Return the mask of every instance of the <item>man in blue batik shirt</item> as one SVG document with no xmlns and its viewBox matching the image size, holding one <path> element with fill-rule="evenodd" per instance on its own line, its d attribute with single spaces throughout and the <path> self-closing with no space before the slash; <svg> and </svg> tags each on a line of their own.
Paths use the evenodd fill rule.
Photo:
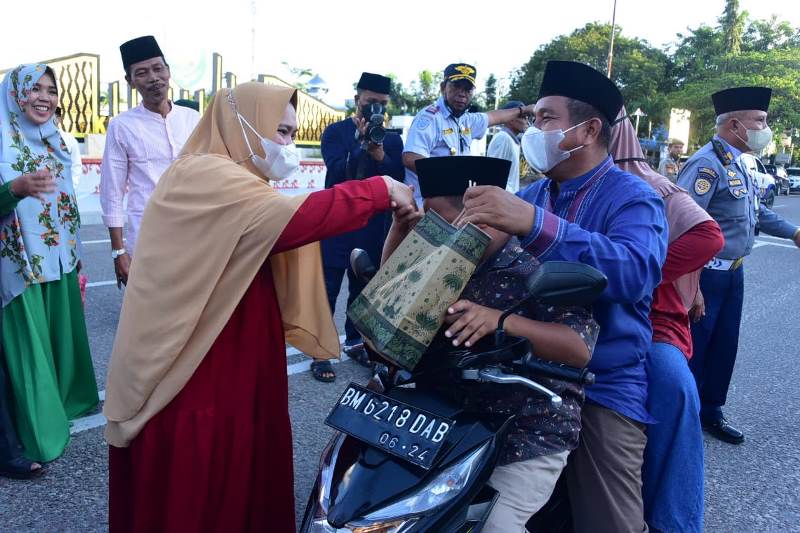
<svg viewBox="0 0 800 533">
<path fill-rule="evenodd" d="M 587 401 L 582 410 L 581 443 L 571 454 L 566 472 L 575 532 L 640 532 L 645 530 L 641 486 L 641 470 L 646 439 L 645 424 L 653 422 L 646 409 L 647 381 L 644 364 L 653 331 L 648 317 L 654 289 L 659 285 L 667 246 L 667 226 L 662 199 L 646 182 L 616 167 L 608 152 L 611 125 L 623 105 L 620 92 L 608 78 L 584 64 L 553 60 L 547 64 L 535 110 L 535 126 L 525 132 L 521 144 L 527 163 L 547 176 L 515 195 L 495 187 L 472 187 L 465 195 L 465 222 L 487 225 L 520 237 L 523 247 L 540 261 L 561 260 L 582 262 L 598 269 L 608 277 L 608 287 L 593 307 L 593 315 L 601 330 L 588 368 L 596 374 L 596 384 L 586 388 Z"/>
<path fill-rule="evenodd" d="M 388 175 L 399 181 L 403 180 L 402 153 L 403 149 L 403 139 L 396 133 L 386 131 L 384 139 L 380 139 L 380 131 L 374 131 L 375 126 L 382 122 L 380 117 L 372 125 L 369 120 L 374 116 L 383 117 L 389 102 L 391 89 L 391 78 L 376 74 L 364 72 L 359 80 L 355 97 L 356 115 L 332 124 L 324 130 L 321 140 L 321 151 L 327 169 L 325 187 L 329 188 L 349 180 L 366 178 L 378 175 Z M 381 213 L 373 217 L 365 228 L 350 233 L 324 240 L 321 244 L 325 284 L 330 306 L 333 313 L 345 273 L 348 278 L 348 305 L 353 301 L 365 285 L 356 278 L 349 266 L 350 253 L 355 247 L 366 250 L 374 264 L 380 264 L 381 252 L 391 220 L 391 214 Z M 345 324 L 344 353 L 366 366 L 368 361 L 360 335 L 348 318 Z M 330 361 L 321 360 L 312 362 L 312 375 L 322 382 L 330 382 L 336 378 Z"/>
</svg>

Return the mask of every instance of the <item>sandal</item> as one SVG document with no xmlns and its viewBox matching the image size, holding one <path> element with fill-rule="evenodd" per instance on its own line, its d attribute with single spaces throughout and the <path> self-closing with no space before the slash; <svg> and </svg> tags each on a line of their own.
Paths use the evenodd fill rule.
<svg viewBox="0 0 800 533">
<path fill-rule="evenodd" d="M 372 364 L 366 351 L 363 343 L 359 343 L 349 346 L 345 346 L 343 350 L 346 355 L 358 363 L 362 366 L 367 367 L 371 367 Z"/>
<path fill-rule="evenodd" d="M 0 465 L 0 477 L 4 477 L 23 480 L 37 478 L 44 474 L 44 468 L 39 464 L 29 460 L 24 457 L 20 456 L 3 465 Z M 39 466 L 36 468 L 30 468 L 35 465 Z"/>
<path fill-rule="evenodd" d="M 335 381 L 336 376 L 332 365 L 329 360 L 316 360 L 311 363 L 310 368 L 315 379 L 321 382 L 326 382 L 326 383 Z"/>
</svg>

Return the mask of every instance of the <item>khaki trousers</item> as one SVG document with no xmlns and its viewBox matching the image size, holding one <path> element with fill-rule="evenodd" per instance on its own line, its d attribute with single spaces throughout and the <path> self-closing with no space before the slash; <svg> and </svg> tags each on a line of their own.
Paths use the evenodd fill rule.
<svg viewBox="0 0 800 533">
<path fill-rule="evenodd" d="M 487 520 L 484 531 L 488 533 L 521 533 L 526 531 L 525 525 L 532 515 L 544 506 L 552 494 L 556 483 L 566 465 L 569 452 L 565 451 L 555 454 L 542 456 L 497 467 L 488 482 L 490 486 L 499 492 L 499 496 Z"/>
<path fill-rule="evenodd" d="M 639 533 L 648 531 L 644 518 L 641 473 L 646 442 L 645 425 L 632 420 L 610 409 L 588 402 L 582 407 L 582 426 L 579 446 L 570 455 L 566 472 L 574 529 L 575 533 Z"/>
</svg>

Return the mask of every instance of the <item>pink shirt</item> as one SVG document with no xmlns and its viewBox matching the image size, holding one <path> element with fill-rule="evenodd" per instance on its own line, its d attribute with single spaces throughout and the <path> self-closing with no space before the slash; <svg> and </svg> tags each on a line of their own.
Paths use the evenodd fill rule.
<svg viewBox="0 0 800 533">
<path fill-rule="evenodd" d="M 140 105 L 115 117 L 109 123 L 101 168 L 100 199 L 104 224 L 111 228 L 124 226 L 125 217 L 123 200 L 127 191 L 127 207 L 128 223 L 126 248 L 129 253 L 133 253 L 143 210 L 161 175 L 178 155 L 200 119 L 200 115 L 195 111 L 185 107 L 173 105 L 166 118 Z"/>
</svg>

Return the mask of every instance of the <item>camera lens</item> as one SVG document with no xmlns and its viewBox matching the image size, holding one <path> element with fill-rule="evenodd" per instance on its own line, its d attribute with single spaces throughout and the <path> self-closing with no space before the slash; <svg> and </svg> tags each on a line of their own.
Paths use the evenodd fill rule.
<svg viewBox="0 0 800 533">
<path fill-rule="evenodd" d="M 385 129 L 380 125 L 371 125 L 367 131 L 367 136 L 369 140 L 373 143 L 377 144 L 381 144 L 385 138 L 386 134 Z"/>
<path fill-rule="evenodd" d="M 383 124 L 383 114 L 373 114 L 370 118 L 369 124 L 367 130 L 366 135 L 370 142 L 377 144 L 382 144 L 386 134 Z"/>
</svg>

